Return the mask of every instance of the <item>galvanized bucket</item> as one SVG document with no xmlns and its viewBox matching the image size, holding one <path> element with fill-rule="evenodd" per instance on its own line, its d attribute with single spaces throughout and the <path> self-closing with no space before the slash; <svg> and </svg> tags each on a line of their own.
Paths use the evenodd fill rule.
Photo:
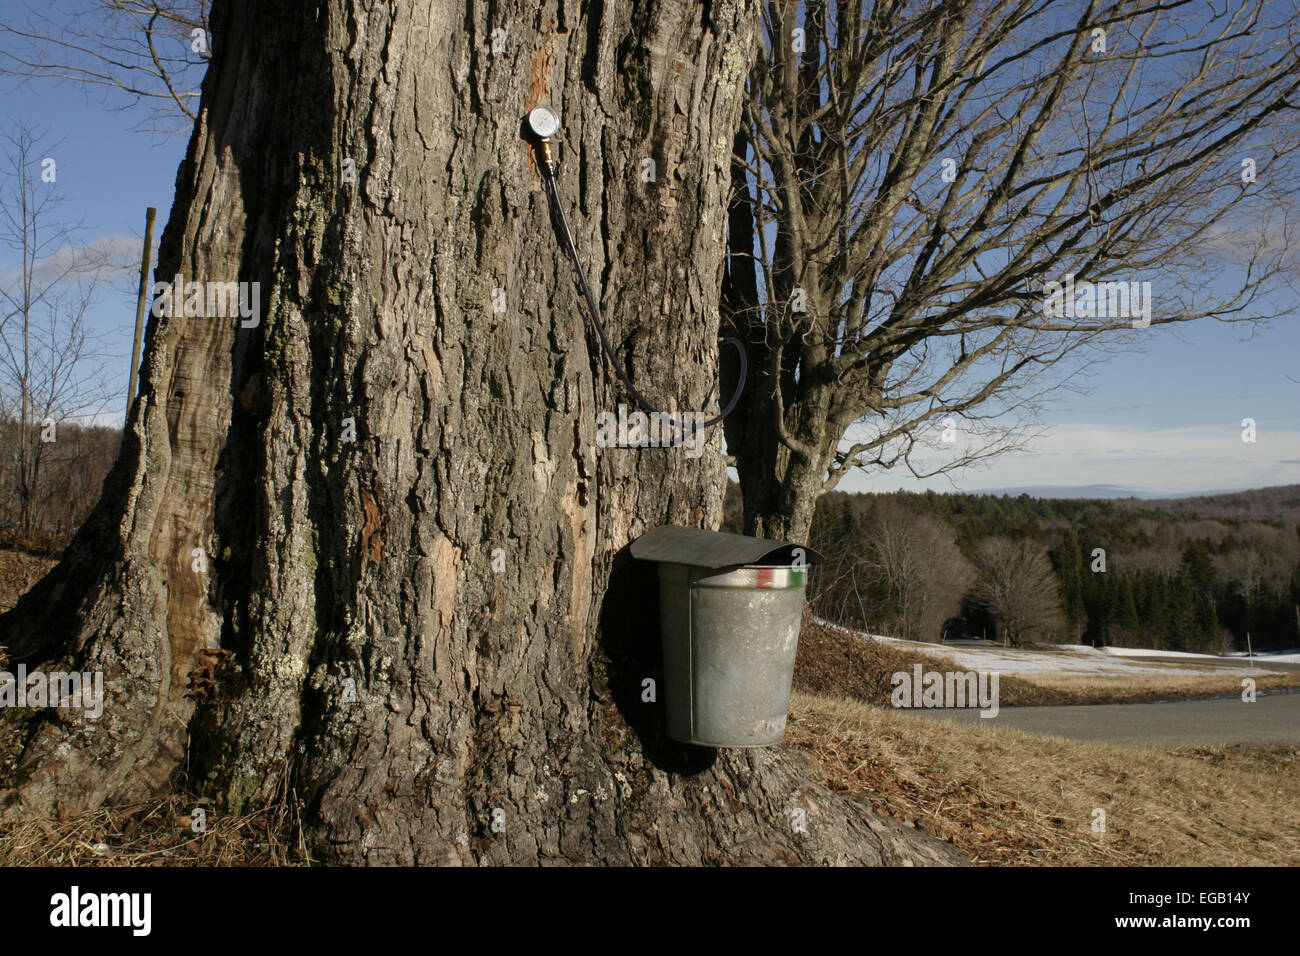
<svg viewBox="0 0 1300 956">
<path fill-rule="evenodd" d="M 803 605 L 808 565 L 748 566 L 717 569 L 662 561 L 658 570 L 668 735 L 675 740 L 713 747 L 760 747 L 783 742 Z"/>
</svg>

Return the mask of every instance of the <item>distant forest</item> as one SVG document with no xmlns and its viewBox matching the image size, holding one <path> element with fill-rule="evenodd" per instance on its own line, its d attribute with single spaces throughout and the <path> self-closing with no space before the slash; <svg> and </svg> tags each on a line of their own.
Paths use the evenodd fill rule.
<svg viewBox="0 0 1300 956">
<path fill-rule="evenodd" d="M 98 426 L 83 426 L 70 422 L 31 423 L 25 427 L 12 416 L 0 415 L 0 544 L 58 554 L 98 501 L 104 479 L 115 460 L 121 439 L 121 429 Z"/>
<path fill-rule="evenodd" d="M 1063 499 L 935 493 L 827 494 L 819 501 L 810 545 L 822 556 L 821 567 L 813 572 L 810 602 L 817 613 L 848 626 L 926 641 L 964 634 L 1017 643 L 1049 642 L 1142 647 L 1214 653 L 1246 649 L 1247 633 L 1256 651 L 1300 646 L 1300 484 L 1205 497 L 1161 500 L 1117 499 Z M 739 532 L 742 512 L 737 486 L 729 487 L 724 528 Z"/>
</svg>

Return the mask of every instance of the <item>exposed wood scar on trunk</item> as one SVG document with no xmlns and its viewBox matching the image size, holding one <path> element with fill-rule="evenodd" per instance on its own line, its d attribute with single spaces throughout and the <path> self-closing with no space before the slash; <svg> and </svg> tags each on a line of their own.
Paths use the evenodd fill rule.
<svg viewBox="0 0 1300 956">
<path fill-rule="evenodd" d="M 363 527 L 361 533 L 361 547 L 363 566 L 368 561 L 381 562 L 383 558 L 384 539 L 382 514 L 374 498 L 367 489 L 362 489 L 360 494 L 364 517 Z"/>
<path fill-rule="evenodd" d="M 539 48 L 533 54 L 529 75 L 529 88 L 527 105 L 530 110 L 533 106 L 547 103 L 552 70 L 555 60 L 553 23 L 543 35 L 543 40 Z M 531 188 L 535 190 L 541 188 L 541 181 L 534 154 L 530 149 L 528 162 Z"/>
<path fill-rule="evenodd" d="M 545 437 L 539 430 L 533 430 L 532 435 L 534 459 L 533 475 L 540 493 L 545 494 L 549 490 L 553 478 L 558 468 L 558 461 L 550 456 Z"/>
<path fill-rule="evenodd" d="M 462 551 L 447 537 L 440 535 L 435 539 L 432 557 L 432 584 L 433 606 L 440 619 L 440 626 L 449 633 L 454 620 L 458 587 L 461 573 L 462 559 Z M 494 579 L 499 580 L 501 576 L 493 574 Z"/>
</svg>

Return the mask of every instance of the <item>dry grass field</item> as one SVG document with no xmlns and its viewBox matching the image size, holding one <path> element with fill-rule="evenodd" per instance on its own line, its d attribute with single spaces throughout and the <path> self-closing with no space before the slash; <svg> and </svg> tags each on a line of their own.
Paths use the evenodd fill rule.
<svg viewBox="0 0 1300 956">
<path fill-rule="evenodd" d="M 6 611 L 13 607 L 19 597 L 44 576 L 57 562 L 52 558 L 16 550 L 0 549 L 0 612 Z"/>
<path fill-rule="evenodd" d="M 1005 700 L 1005 705 L 1026 704 L 1073 704 L 1126 703 L 1235 696 L 1241 693 L 1242 674 L 1225 674 L 1222 668 L 1211 665 L 1145 662 L 1144 666 L 1156 672 L 1136 673 L 1128 675 L 1045 674 L 1025 675 L 1017 679 L 1042 692 L 1031 699 Z M 1266 666 L 1261 666 L 1257 674 L 1251 675 L 1258 691 L 1300 687 L 1300 671 L 1268 672 Z"/>
<path fill-rule="evenodd" d="M 295 803 L 288 799 L 259 812 L 237 817 L 222 817 L 208 809 L 202 834 L 193 831 L 195 800 L 180 794 L 149 803 L 101 810 L 61 819 L 28 820 L 15 824 L 0 823 L 0 866 L 271 866 L 304 865 L 307 858 L 299 839 L 300 832 Z"/>
<path fill-rule="evenodd" d="M 1009 729 L 933 722 L 856 701 L 795 693 L 787 744 L 813 756 L 828 788 L 862 794 L 881 812 L 909 822 L 954 845 L 980 865 L 1300 865 L 1300 748 L 1202 748 L 1161 752 L 1032 735 Z M 1105 833 L 1093 832 L 1094 810 L 1105 811 Z"/>
</svg>

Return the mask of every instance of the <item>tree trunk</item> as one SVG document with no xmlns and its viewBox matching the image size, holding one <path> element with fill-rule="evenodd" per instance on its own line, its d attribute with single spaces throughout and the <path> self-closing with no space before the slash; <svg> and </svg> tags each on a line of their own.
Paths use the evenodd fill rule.
<svg viewBox="0 0 1300 956">
<path fill-rule="evenodd" d="M 750 379 L 734 412 L 724 421 L 728 450 L 735 458 L 742 500 L 744 533 L 801 544 L 809 543 L 817 501 L 822 496 L 826 464 L 819 454 L 807 456 L 782 444 L 771 425 L 778 414 L 790 422 L 797 415 L 773 407 L 778 400 L 773 374 L 755 359 L 760 357 L 751 349 Z M 821 397 L 818 390 L 810 389 L 802 396 L 805 401 L 816 401 Z M 724 283 L 724 296 L 730 294 L 731 276 Z M 821 443 L 813 445 L 820 454 Z M 731 311 L 724 307 L 723 315 Z"/>
<path fill-rule="evenodd" d="M 724 421 L 728 450 L 734 456 L 742 498 L 744 533 L 802 544 L 809 542 L 816 503 L 826 489 L 822 486 L 829 462 L 826 436 L 835 425 L 829 420 L 830 383 L 812 381 L 808 375 L 795 375 L 795 364 L 799 359 L 799 341 L 781 343 L 777 324 L 771 320 L 773 309 L 761 301 L 754 261 L 756 230 L 746 168 L 748 144 L 743 132 L 734 137 L 728 172 L 728 252 L 720 297 L 720 311 L 726 332 L 748 344 L 749 381 L 734 412 Z M 783 301 L 791 296 L 795 280 L 789 267 L 776 270 L 774 281 L 777 299 Z M 778 233 L 777 260 L 788 258 L 787 251 L 798 244 Z M 775 425 L 779 421 L 791 440 L 782 442 Z M 804 297 L 816 296 L 815 283 L 809 283 Z M 724 387 L 731 388 L 731 382 L 724 367 Z"/>
<path fill-rule="evenodd" d="M 804 544 L 809 542 L 817 501 L 822 493 L 822 478 L 825 470 L 784 449 L 760 441 L 759 447 L 736 451 L 744 515 L 744 529 L 747 534 Z M 753 409 L 755 402 L 743 403 L 747 411 Z"/>
<path fill-rule="evenodd" d="M 642 680 L 658 666 L 654 574 L 626 557 L 626 543 L 662 522 L 717 527 L 723 470 L 716 437 L 698 460 L 677 449 L 597 449 L 595 415 L 624 401 L 585 324 L 571 266 L 559 247 L 520 118 L 542 101 L 563 115 L 559 186 L 614 342 L 639 388 L 696 410 L 716 396 L 717 330 L 730 141 L 757 28 L 754 4 L 471 3 L 251 2 L 216 3 L 212 66 L 159 259 L 158 279 L 260 282 L 261 324 L 170 315 L 150 320 L 140 393 L 104 497 L 57 569 L 0 622 L 0 639 L 17 659 L 105 671 L 105 714 L 97 723 L 66 709 L 32 729 L 10 812 L 72 810 L 143 798 L 186 778 L 232 813 L 270 801 L 287 785 L 305 800 L 311 847 L 325 861 L 380 863 L 953 861 L 953 854 L 807 781 L 801 759 L 783 750 L 715 752 L 666 742 L 656 704 L 641 702 Z M 794 807 L 809 810 L 806 836 L 789 826 Z M 655 181 L 642 181 L 643 158 L 655 161 Z"/>
</svg>

